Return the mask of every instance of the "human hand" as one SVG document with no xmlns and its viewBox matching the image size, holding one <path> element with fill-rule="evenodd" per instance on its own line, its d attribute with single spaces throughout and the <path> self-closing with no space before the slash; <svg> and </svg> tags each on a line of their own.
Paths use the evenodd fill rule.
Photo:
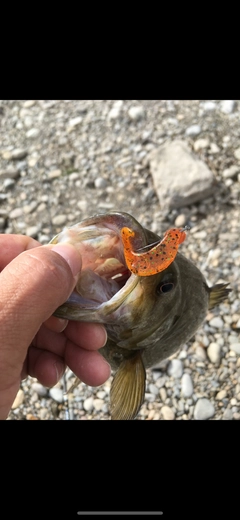
<svg viewBox="0 0 240 520">
<path fill-rule="evenodd" d="M 1 252 L 0 257 L 0 410 L 0 419 L 6 419 L 19 388 L 21 379 L 29 375 L 35 377 L 45 386 L 54 386 L 62 376 L 67 365 L 83 382 L 92 386 L 102 385 L 110 376 L 110 367 L 97 350 L 105 344 L 107 336 L 104 328 L 101 324 L 73 322 L 57 318 L 52 315 L 56 308 L 65 302 L 71 293 L 76 283 L 76 279 L 81 267 L 81 259 L 79 254 L 73 246 L 64 244 L 42 246 L 34 239 L 21 235 L 0 235 Z"/>
</svg>

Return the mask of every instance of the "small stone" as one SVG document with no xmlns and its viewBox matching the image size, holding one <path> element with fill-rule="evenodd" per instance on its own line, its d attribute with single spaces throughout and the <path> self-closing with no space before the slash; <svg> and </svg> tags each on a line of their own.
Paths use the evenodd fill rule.
<svg viewBox="0 0 240 520">
<path fill-rule="evenodd" d="M 97 177 L 94 182 L 95 186 L 97 189 L 101 189 L 106 188 L 107 184 L 107 182 L 104 178 L 100 177 Z"/>
<path fill-rule="evenodd" d="M 231 347 L 230 347 L 232 351 L 233 351 L 237 354 L 240 355 L 240 343 L 231 343 Z"/>
<path fill-rule="evenodd" d="M 209 112 L 215 110 L 216 108 L 216 103 L 211 101 L 207 101 L 202 103 L 202 107 L 205 112 Z"/>
<path fill-rule="evenodd" d="M 73 128 L 77 126 L 82 123 L 83 118 L 81 116 L 77 116 L 79 117 L 74 118 L 69 121 L 68 126 L 71 128 Z"/>
<path fill-rule="evenodd" d="M 184 373 L 181 380 L 181 389 L 183 397 L 188 398 L 186 397 L 191 397 L 193 393 L 193 385 L 191 377 L 188 373 Z"/>
<path fill-rule="evenodd" d="M 83 406 L 84 410 L 88 412 L 92 410 L 93 408 L 93 398 L 92 396 L 84 400 Z"/>
<path fill-rule="evenodd" d="M 220 151 L 220 149 L 216 143 L 211 143 L 210 148 L 210 153 L 215 154 L 219 153 Z"/>
<path fill-rule="evenodd" d="M 226 409 L 226 411 L 225 409 L 222 417 L 222 420 L 232 420 L 233 418 L 233 413 L 231 409 Z"/>
<path fill-rule="evenodd" d="M 207 350 L 207 353 L 209 358 L 212 363 L 218 364 L 220 363 L 221 355 L 221 347 L 218 343 L 212 342 L 209 346 Z"/>
<path fill-rule="evenodd" d="M 108 119 L 111 120 L 115 120 L 119 118 L 121 113 L 121 107 L 114 107 L 109 111 L 108 115 Z"/>
<path fill-rule="evenodd" d="M 186 129 L 185 133 L 188 137 L 189 136 L 193 137 L 201 133 L 201 127 L 198 125 L 192 125 Z"/>
<path fill-rule="evenodd" d="M 155 395 L 158 395 L 159 391 L 159 389 L 154 384 L 150 384 L 149 387 L 149 392 Z"/>
<path fill-rule="evenodd" d="M 224 326 L 224 322 L 221 317 L 217 316 L 216 316 L 210 320 L 209 323 L 210 326 L 215 328 L 220 329 Z"/>
<path fill-rule="evenodd" d="M 224 170 L 222 174 L 223 178 L 231 178 L 236 176 L 239 171 L 239 166 L 233 165 L 228 168 Z"/>
<path fill-rule="evenodd" d="M 31 116 L 26 116 L 24 119 L 24 126 L 27 128 L 31 128 L 33 124 L 33 120 Z"/>
<path fill-rule="evenodd" d="M 28 100 L 23 103 L 23 108 L 30 108 L 35 105 L 36 101 L 34 100 Z"/>
<path fill-rule="evenodd" d="M 25 158 L 27 156 L 28 152 L 26 149 L 22 149 L 18 148 L 12 151 L 11 156 L 12 160 L 19 160 Z"/>
<path fill-rule="evenodd" d="M 10 219 L 15 219 L 21 217 L 23 213 L 23 210 L 20 208 L 16 208 L 12 210 L 9 215 Z"/>
<path fill-rule="evenodd" d="M 32 390 L 38 394 L 38 396 L 43 397 L 45 397 L 48 393 L 48 392 L 47 388 L 40 384 L 41 383 L 35 382 L 32 385 Z"/>
<path fill-rule="evenodd" d="M 15 180 L 14 179 L 6 178 L 5 180 L 4 178 L 3 185 L 5 189 L 13 188 L 15 184 Z"/>
<path fill-rule="evenodd" d="M 129 109 L 128 113 L 130 118 L 135 121 L 139 120 L 143 118 L 145 114 L 144 108 L 142 106 L 138 105 L 139 106 L 133 106 Z"/>
<path fill-rule="evenodd" d="M 234 109 L 236 104 L 234 100 L 223 100 L 222 102 L 221 100 L 219 107 L 222 113 L 228 114 L 232 113 Z"/>
<path fill-rule="evenodd" d="M 194 410 L 194 419 L 197 420 L 206 420 L 214 416 L 215 412 L 214 406 L 213 405 L 208 399 L 204 398 L 200 398 L 197 402 L 195 407 Z"/>
<path fill-rule="evenodd" d="M 177 359 L 174 359 L 169 362 L 167 373 L 168 371 L 168 375 L 173 377 L 174 378 L 181 378 L 183 371 L 183 366 L 181 360 Z"/>
<path fill-rule="evenodd" d="M 173 410 L 168 406 L 164 405 L 161 409 L 161 414 L 163 418 L 163 420 L 174 420 L 175 418 L 175 414 Z"/>
<path fill-rule="evenodd" d="M 61 389 L 57 387 L 54 387 L 50 389 L 49 392 L 50 397 L 56 401 L 56 402 L 61 403 L 63 402 L 63 393 L 62 389 Z"/>
<path fill-rule="evenodd" d="M 52 218 L 52 222 L 54 226 L 62 226 L 66 223 L 67 219 L 67 216 L 65 215 L 56 215 L 56 216 Z"/>
<path fill-rule="evenodd" d="M 184 214 L 180 214 L 176 217 L 175 222 L 175 226 L 178 227 L 184 227 L 186 224 L 186 220 L 187 220 L 185 215 Z"/>
<path fill-rule="evenodd" d="M 59 178 L 60 177 L 62 173 L 61 169 L 57 169 L 53 170 L 52 169 L 49 173 L 48 171 L 48 177 L 51 181 L 52 180 L 56 178 Z"/>
<path fill-rule="evenodd" d="M 11 160 L 12 156 L 12 152 L 8 150 L 5 150 L 1 151 L 2 158 L 5 160 Z"/>
<path fill-rule="evenodd" d="M 19 389 L 14 401 L 11 408 L 14 409 L 18 408 L 23 402 L 24 400 L 24 393 L 22 389 Z"/>
<path fill-rule="evenodd" d="M 20 171 L 14 168 L 9 168 L 7 169 L 0 170 L 0 180 L 7 179 L 17 179 L 20 175 Z"/>
<path fill-rule="evenodd" d="M 27 227 L 26 231 L 26 235 L 32 237 L 32 238 L 36 238 L 38 234 L 39 230 L 39 227 L 37 226 L 29 226 L 31 227 Z"/>
<path fill-rule="evenodd" d="M 198 345 L 196 348 L 196 351 L 195 351 L 197 359 L 199 359 L 201 361 L 205 361 L 206 359 L 206 354 L 205 349 Z"/>
<path fill-rule="evenodd" d="M 35 128 L 32 128 L 26 132 L 26 137 L 32 139 L 37 138 L 39 136 L 40 132 L 39 130 Z"/>
<path fill-rule="evenodd" d="M 96 408 L 94 409 L 98 411 L 102 409 L 104 404 L 104 400 L 99 398 L 97 398 L 93 400 L 93 407 Z"/>
<path fill-rule="evenodd" d="M 159 394 L 162 401 L 163 402 L 165 402 L 167 398 L 167 393 L 165 388 L 163 386 L 161 389 L 160 387 Z"/>
<path fill-rule="evenodd" d="M 234 151 L 234 155 L 236 159 L 240 160 L 240 147 L 238 148 Z"/>
<path fill-rule="evenodd" d="M 215 398 L 216 400 L 220 400 L 224 399 L 227 395 L 227 394 L 226 390 L 222 389 L 224 390 L 219 391 L 216 396 Z"/>
<path fill-rule="evenodd" d="M 196 152 L 202 149 L 204 149 L 208 147 L 209 145 L 209 139 L 205 138 L 207 139 L 201 138 L 203 139 L 199 139 L 195 141 L 194 145 L 194 149 Z"/>
</svg>

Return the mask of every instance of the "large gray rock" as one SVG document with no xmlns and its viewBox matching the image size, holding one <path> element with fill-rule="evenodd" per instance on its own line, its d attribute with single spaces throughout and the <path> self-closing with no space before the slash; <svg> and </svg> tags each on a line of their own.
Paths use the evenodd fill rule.
<svg viewBox="0 0 240 520">
<path fill-rule="evenodd" d="M 164 144 L 157 149 L 150 152 L 149 157 L 150 168 L 156 190 L 161 206 L 165 208 L 178 208 L 186 206 L 204 199 L 213 193 L 215 188 L 214 183 L 214 176 L 205 163 L 196 157 L 185 142 L 180 140 Z"/>
</svg>

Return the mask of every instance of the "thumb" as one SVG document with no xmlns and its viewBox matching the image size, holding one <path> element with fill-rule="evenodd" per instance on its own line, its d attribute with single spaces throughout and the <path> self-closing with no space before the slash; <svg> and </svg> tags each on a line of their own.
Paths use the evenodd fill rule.
<svg viewBox="0 0 240 520">
<path fill-rule="evenodd" d="M 50 317 L 57 307 L 66 301 L 74 288 L 77 276 L 81 268 L 81 258 L 79 252 L 71 245 L 65 244 L 41 246 L 24 252 L 11 261 L 2 271 L 0 277 L 0 390 L 19 382 L 23 363 L 26 357 L 28 348 L 42 323 Z"/>
</svg>

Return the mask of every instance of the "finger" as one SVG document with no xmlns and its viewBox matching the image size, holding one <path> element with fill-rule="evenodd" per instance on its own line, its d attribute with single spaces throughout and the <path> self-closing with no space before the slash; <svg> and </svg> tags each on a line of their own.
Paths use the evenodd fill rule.
<svg viewBox="0 0 240 520">
<path fill-rule="evenodd" d="M 17 256 L 21 253 L 27 250 L 40 246 L 39 242 L 38 242 L 32 238 L 28 237 L 24 235 L 14 235 L 0 234 L 1 253 L 0 260 L 0 272 L 8 264 Z"/>
<path fill-rule="evenodd" d="M 75 373 L 78 378 L 82 380 L 86 384 L 93 386 L 97 386 L 101 385 L 109 378 L 111 374 L 111 370 L 110 366 L 98 351 L 88 351 L 84 349 L 81 349 L 73 343 L 69 343 L 68 347 L 66 350 L 65 360 L 70 369 Z"/>
<path fill-rule="evenodd" d="M 14 399 L 16 388 L 16 381 L 19 381 L 20 373 L 28 348 L 42 323 L 48 319 L 57 307 L 66 301 L 75 286 L 76 281 L 75 277 L 81 266 L 81 259 L 79 254 L 73 246 L 64 244 L 52 246 L 41 246 L 24 252 L 12 260 L 3 270 L 0 276 L 0 368 L 0 390 L 11 389 L 7 394 L 10 401 Z"/>
<path fill-rule="evenodd" d="M 66 368 L 63 358 L 59 356 L 48 351 L 42 350 L 31 346 L 28 351 L 27 366 L 27 373 L 31 376 L 37 378 L 40 383 L 45 386 L 50 387 L 56 385 L 63 375 Z"/>
<path fill-rule="evenodd" d="M 68 320 L 60 318 L 58 318 L 54 316 L 50 316 L 44 323 L 45 327 L 51 331 L 61 333 L 66 327 L 68 323 Z"/>
</svg>

